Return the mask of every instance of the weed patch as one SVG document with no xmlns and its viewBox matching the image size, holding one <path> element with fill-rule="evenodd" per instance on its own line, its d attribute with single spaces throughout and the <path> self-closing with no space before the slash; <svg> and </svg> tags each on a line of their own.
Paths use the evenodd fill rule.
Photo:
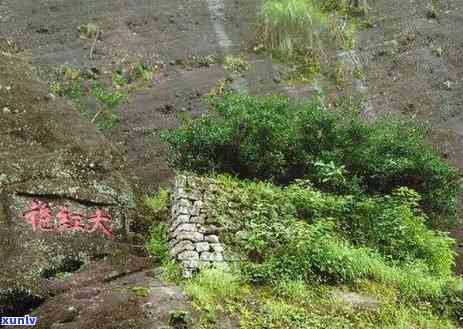
<svg viewBox="0 0 463 329">
<path fill-rule="evenodd" d="M 93 72 L 88 72 L 82 71 L 70 65 L 66 64 L 61 67 L 57 70 L 55 78 L 49 85 L 49 89 L 52 94 L 65 97 L 71 100 L 79 113 L 93 123 L 100 129 L 106 129 L 111 128 L 116 125 L 119 121 L 118 109 L 127 102 L 130 94 L 134 91 L 147 85 L 153 78 L 155 71 L 142 63 L 137 63 L 131 67 L 130 71 L 117 70 L 111 74 L 110 84 L 104 81 L 103 77 L 99 77 Z M 93 108 L 91 98 L 96 102 L 96 108 Z M 80 28 L 84 31 L 89 26 L 85 26 Z"/>
<path fill-rule="evenodd" d="M 235 72 L 239 73 L 248 70 L 248 64 L 246 60 L 242 57 L 229 55 L 225 57 L 224 61 L 224 65 L 225 69 L 231 72 Z"/>
</svg>

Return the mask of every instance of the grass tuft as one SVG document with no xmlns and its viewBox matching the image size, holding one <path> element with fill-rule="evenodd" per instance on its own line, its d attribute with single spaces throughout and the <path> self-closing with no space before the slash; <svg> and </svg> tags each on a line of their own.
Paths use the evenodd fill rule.
<svg viewBox="0 0 463 329">
<path fill-rule="evenodd" d="M 312 4 L 311 1 L 303 0 L 268 0 L 263 3 L 262 17 L 264 28 L 263 38 L 268 48 L 279 51 L 281 55 L 287 54 L 294 55 L 299 52 L 305 52 L 309 51 L 314 54 L 318 54 L 321 50 L 320 39 L 320 35 L 328 26 L 327 16 L 321 12 L 321 10 Z"/>
</svg>

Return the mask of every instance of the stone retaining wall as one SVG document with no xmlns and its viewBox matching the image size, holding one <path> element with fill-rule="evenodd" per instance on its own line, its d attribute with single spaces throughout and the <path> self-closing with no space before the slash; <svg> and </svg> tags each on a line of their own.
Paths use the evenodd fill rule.
<svg viewBox="0 0 463 329">
<path fill-rule="evenodd" d="M 183 276 L 188 277 L 197 269 L 201 266 L 219 265 L 223 266 L 227 264 L 224 253 L 225 246 L 220 242 L 219 235 L 221 229 L 213 212 L 207 206 L 205 199 L 205 189 L 193 178 L 187 177 L 183 175 L 177 175 L 172 193 L 172 203 L 171 217 L 169 225 L 169 238 L 170 256 L 179 262 L 183 267 Z"/>
</svg>

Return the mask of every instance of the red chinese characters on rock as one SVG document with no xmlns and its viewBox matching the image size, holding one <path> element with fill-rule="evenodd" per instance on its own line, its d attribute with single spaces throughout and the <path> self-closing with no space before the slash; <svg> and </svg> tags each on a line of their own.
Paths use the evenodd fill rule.
<svg viewBox="0 0 463 329">
<path fill-rule="evenodd" d="M 23 216 L 26 220 L 30 222 L 34 231 L 38 230 L 47 231 L 54 229 L 50 224 L 51 214 L 51 210 L 48 204 L 42 201 L 36 199 L 32 201 L 29 211 L 24 212 Z"/>
<path fill-rule="evenodd" d="M 61 207 L 56 215 L 56 221 L 53 221 L 52 211 L 48 203 L 37 199 L 34 199 L 31 203 L 28 210 L 23 213 L 23 218 L 31 224 L 33 231 L 63 231 L 86 232 L 90 233 L 95 232 L 101 232 L 108 237 L 112 237 L 112 231 L 109 225 L 112 219 L 110 214 L 107 213 L 100 209 L 96 209 L 94 213 L 91 216 L 87 217 L 79 213 L 71 213 L 68 206 Z M 82 222 L 87 219 L 87 226 Z"/>
</svg>

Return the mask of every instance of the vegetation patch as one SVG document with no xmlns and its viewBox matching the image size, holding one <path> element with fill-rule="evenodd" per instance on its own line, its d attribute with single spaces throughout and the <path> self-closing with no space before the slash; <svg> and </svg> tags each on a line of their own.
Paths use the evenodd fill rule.
<svg viewBox="0 0 463 329">
<path fill-rule="evenodd" d="M 348 15 L 347 5 L 342 1 L 335 1 L 329 2 L 310 0 L 265 0 L 263 4 L 261 15 L 262 38 L 259 42 L 277 58 L 288 64 L 295 65 L 297 74 L 289 77 L 289 81 L 310 81 L 315 74 L 319 73 L 321 57 L 326 57 L 329 49 L 341 49 L 348 50 L 353 49 L 357 24 Z"/>
<path fill-rule="evenodd" d="M 427 227 L 417 206 L 417 193 L 403 187 L 383 198 L 343 196 L 318 191 L 307 181 L 300 181 L 281 188 L 267 182 L 244 181 L 228 176 L 218 176 L 202 180 L 209 184 L 210 207 L 215 210 L 224 228 L 221 238 L 240 257 L 240 268 L 225 273 L 220 269 L 204 269 L 193 278 L 185 283 L 185 287 L 201 317 L 204 328 L 219 328 L 222 316 L 234 317 L 239 314 L 241 328 L 406 328 L 417 326 L 421 328 L 454 328 L 453 321 L 460 319 L 463 300 L 463 282 L 452 274 L 453 256 L 452 239 Z M 337 301 L 332 292 L 340 286 L 347 290 L 379 300 L 374 307 L 357 308 Z"/>
<path fill-rule="evenodd" d="M 119 122 L 120 118 L 117 112 L 122 105 L 127 102 L 130 94 L 140 88 L 147 86 L 154 76 L 156 69 L 149 67 L 143 63 L 137 63 L 130 66 L 129 70 L 117 70 L 110 75 L 111 78 L 109 83 L 104 77 L 98 76 L 94 71 L 83 71 L 70 65 L 66 64 L 60 67 L 56 72 L 55 79 L 50 83 L 49 88 L 51 93 L 57 96 L 63 96 L 69 98 L 80 114 L 96 125 L 99 129 L 106 129 L 111 128 Z M 96 106 L 92 104 L 92 98 L 95 102 Z"/>
<path fill-rule="evenodd" d="M 239 328 L 248 329 L 269 329 L 297 328 L 306 329 L 359 328 L 406 329 L 411 328 L 440 329 L 449 329 L 456 328 L 455 323 L 451 320 L 433 313 L 432 309 L 424 303 L 414 305 L 398 303 L 394 300 L 383 299 L 378 307 L 373 309 L 355 309 L 347 305 L 341 304 L 332 298 L 331 288 L 327 285 L 316 283 L 307 284 L 297 280 L 290 279 L 269 285 L 250 285 L 242 279 L 233 282 L 234 291 L 221 295 L 227 289 L 221 290 L 221 293 L 212 292 L 206 288 L 215 282 L 208 278 L 210 270 L 204 270 L 204 275 L 195 277 L 187 283 L 187 288 L 194 287 L 194 291 L 187 290 L 191 297 L 195 308 L 199 315 L 196 325 L 199 328 L 223 328 L 223 319 L 228 317 L 234 319 L 239 323 Z M 395 294 L 395 289 L 381 286 L 381 293 Z M 204 302 L 204 298 L 214 300 L 214 305 Z M 363 291 L 363 293 L 374 293 L 374 291 Z M 217 279 L 218 273 L 212 277 Z"/>
<path fill-rule="evenodd" d="M 260 97 L 227 94 L 222 98 L 212 98 L 210 112 L 196 120 L 186 122 L 177 130 L 164 134 L 164 138 L 170 145 L 170 162 L 173 167 L 202 174 L 211 173 L 228 173 L 244 178 L 270 180 L 277 184 L 286 184 L 300 178 L 309 178 L 320 190 L 342 194 L 352 194 L 385 195 L 402 186 L 408 187 L 423 195 L 419 205 L 427 214 L 433 223 L 443 225 L 456 222 L 457 196 L 461 188 L 459 173 L 438 156 L 426 142 L 427 130 L 408 120 L 388 116 L 378 120 L 372 125 L 361 117 L 357 108 L 340 108 L 328 110 L 317 101 L 306 104 L 292 104 L 287 98 L 278 96 Z"/>
<path fill-rule="evenodd" d="M 248 62 L 243 57 L 239 56 L 227 55 L 224 60 L 224 65 L 225 69 L 231 72 L 235 72 L 239 73 L 248 70 Z"/>
<path fill-rule="evenodd" d="M 311 1 L 303 0 L 286 0 L 282 1 L 272 0 L 268 0 L 263 3 L 262 16 L 264 31 L 263 38 L 268 47 L 279 51 L 283 54 L 295 55 L 299 51 L 306 51 L 310 50 L 315 53 L 320 51 L 321 43 L 320 36 L 324 29 L 328 28 L 327 18 L 323 14 Z"/>
<path fill-rule="evenodd" d="M 239 274 L 231 272 L 226 272 L 217 268 L 210 269 L 205 269 L 197 274 L 195 278 L 186 283 L 185 290 L 193 299 L 193 306 L 202 311 L 209 316 L 213 318 L 216 314 L 224 311 L 223 306 L 225 304 L 231 304 L 241 296 L 246 293 L 246 288 L 242 284 Z"/>
<path fill-rule="evenodd" d="M 79 34 L 80 32 L 80 37 L 84 39 L 93 39 L 97 37 L 99 29 L 97 24 L 92 23 L 89 23 L 81 25 L 78 28 Z"/>
<path fill-rule="evenodd" d="M 456 218 L 456 198 L 460 190 L 459 173 L 438 156 L 426 142 L 427 129 L 397 117 L 383 117 L 372 123 L 366 122 L 352 103 L 341 104 L 338 108 L 327 109 L 317 101 L 304 104 L 290 102 L 287 98 L 278 96 L 256 97 L 226 93 L 223 97 L 210 97 L 211 111 L 199 118 L 184 122 L 182 126 L 164 135 L 170 146 L 171 164 L 174 168 L 210 176 L 196 178 L 202 181 L 208 197 L 205 201 L 222 227 L 220 239 L 239 260 L 239 267 L 228 272 L 217 269 L 203 269 L 184 285 L 199 315 L 199 328 L 221 328 L 223 318 L 235 319 L 241 328 L 451 328 L 462 318 L 463 300 L 463 281 L 453 274 L 454 258 L 454 242 L 447 234 L 434 229 L 432 224 L 447 225 Z M 340 289 L 353 296 L 364 296 L 374 306 L 362 308 L 335 298 Z"/>
<path fill-rule="evenodd" d="M 170 195 L 167 190 L 161 188 L 157 194 L 145 199 L 145 205 L 149 207 L 154 215 L 154 220 L 151 225 L 145 245 L 145 247 L 149 255 L 156 259 L 163 269 L 162 276 L 164 280 L 171 282 L 179 282 L 181 279 L 182 268 L 172 260 L 169 255 L 168 232 L 167 222 L 170 211 Z"/>
<path fill-rule="evenodd" d="M 136 286 L 138 287 L 132 287 L 131 290 L 136 296 L 141 297 L 148 297 L 150 292 L 149 288 L 144 287 L 140 287 Z"/>
</svg>

